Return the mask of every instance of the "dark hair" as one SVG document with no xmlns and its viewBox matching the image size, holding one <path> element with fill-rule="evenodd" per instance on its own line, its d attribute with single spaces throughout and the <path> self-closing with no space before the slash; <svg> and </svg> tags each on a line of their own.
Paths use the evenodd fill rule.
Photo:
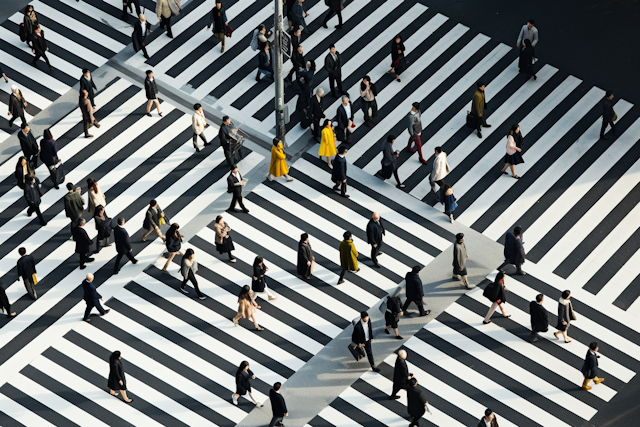
<svg viewBox="0 0 640 427">
<path fill-rule="evenodd" d="M 151 70 L 147 70 L 146 73 L 147 77 L 148 76 L 154 72 Z"/>
<path fill-rule="evenodd" d="M 338 149 L 338 153 L 340 154 L 344 154 L 346 151 L 347 150 L 345 146 L 340 146 Z"/>
<path fill-rule="evenodd" d="M 87 178 L 87 182 L 88 190 L 92 190 L 97 193 L 97 185 L 96 181 L 92 178 Z"/>
<path fill-rule="evenodd" d="M 104 207 L 101 205 L 97 205 L 95 208 L 94 213 L 94 217 L 99 215 L 100 212 L 104 210 Z"/>
<path fill-rule="evenodd" d="M 29 9 L 33 8 L 33 6 L 29 4 L 29 6 L 28 4 L 25 8 L 24 14 L 26 15 L 27 13 L 28 15 Z"/>
<path fill-rule="evenodd" d="M 420 266 L 414 266 L 412 269 L 412 273 L 414 274 L 418 274 L 420 272 L 421 268 Z"/>
<path fill-rule="evenodd" d="M 238 168 L 237 164 L 233 164 L 231 167 L 231 171 L 232 171 Z"/>
<path fill-rule="evenodd" d="M 256 256 L 254 260 L 253 267 L 257 266 L 261 263 L 263 262 L 263 257 L 259 256 Z"/>
<path fill-rule="evenodd" d="M 591 342 L 589 345 L 589 349 L 592 349 L 590 350 L 595 351 L 598 346 L 597 342 Z"/>
<path fill-rule="evenodd" d="M 43 133 L 43 136 L 45 140 L 53 140 L 53 137 L 51 132 L 50 129 L 45 129 Z"/>
<path fill-rule="evenodd" d="M 335 48 L 335 45 L 333 44 L 332 43 L 329 47 L 329 49 L 334 48 Z"/>
<path fill-rule="evenodd" d="M 176 223 L 172 223 L 166 234 L 167 238 L 169 236 L 175 237 L 178 233 L 177 232 L 179 228 L 179 225 Z M 180 241 L 179 235 L 178 238 Z"/>
<path fill-rule="evenodd" d="M 217 215 L 215 221 L 215 223 L 219 223 L 220 219 L 224 218 L 220 215 Z"/>
<path fill-rule="evenodd" d="M 150 201 L 150 207 L 152 207 L 156 205 L 157 203 L 158 202 L 154 199 Z"/>
<path fill-rule="evenodd" d="M 248 286 L 250 285 L 244 285 L 241 289 L 238 296 L 240 300 L 241 299 L 245 299 L 250 300 L 250 295 L 251 288 Z"/>
<path fill-rule="evenodd" d="M 279 391 L 281 387 L 281 383 L 280 382 L 276 382 L 275 384 L 274 382 L 273 388 L 275 391 Z"/>
<path fill-rule="evenodd" d="M 419 102 L 415 102 L 413 103 L 412 104 L 412 108 L 413 106 L 416 110 L 420 111 L 420 106 Z"/>
<path fill-rule="evenodd" d="M 520 226 L 516 226 L 513 231 L 513 232 L 516 236 L 521 235 L 522 232 L 522 228 Z"/>
<path fill-rule="evenodd" d="M 20 255 L 23 256 L 26 254 L 26 249 L 24 247 L 20 247 L 19 250 L 18 249 Z"/>
<path fill-rule="evenodd" d="M 532 18 L 530 18 L 527 22 L 533 25 L 535 24 L 535 20 Z"/>
<path fill-rule="evenodd" d="M 266 28 L 264 24 L 260 24 L 257 28 L 260 32 L 263 29 L 267 30 L 266 29 Z"/>
<path fill-rule="evenodd" d="M 28 124 L 25 122 L 21 124 L 21 129 L 24 130 L 27 126 L 28 128 Z"/>
<path fill-rule="evenodd" d="M 371 83 L 372 85 L 371 79 L 368 75 L 365 75 L 363 78 L 363 80 L 367 80 L 371 86 Z M 365 82 L 361 82 L 360 87 L 361 91 L 363 91 L 367 88 L 366 87 L 364 83 Z"/>
<path fill-rule="evenodd" d="M 18 161 L 16 167 L 17 168 L 21 166 L 22 160 L 25 160 L 26 162 L 26 157 L 24 156 L 20 156 Z M 27 161 L 27 167 L 29 170 L 29 164 Z"/>
<path fill-rule="evenodd" d="M 367 312 L 366 311 L 362 311 L 360 314 L 361 319 L 363 319 L 369 316 Z"/>
<path fill-rule="evenodd" d="M 459 241 L 463 239 L 464 237 L 464 233 L 459 233 L 457 234 L 456 235 L 456 240 Z"/>
<path fill-rule="evenodd" d="M 229 116 L 223 116 L 222 121 L 224 122 L 228 120 L 229 118 Z"/>
<path fill-rule="evenodd" d="M 487 417 L 491 415 L 494 412 L 490 409 L 488 407 L 485 411 L 485 416 L 487 416 Z"/>
<path fill-rule="evenodd" d="M 352 233 L 348 231 L 345 231 L 343 234 L 343 238 L 346 240 L 350 239 L 352 237 Z"/>
<path fill-rule="evenodd" d="M 409 385 L 410 383 L 411 387 L 415 387 L 417 383 L 417 379 L 414 377 L 412 377 L 409 381 Z"/>
<path fill-rule="evenodd" d="M 531 40 L 527 39 L 523 39 L 525 40 L 523 42 L 525 46 L 530 48 L 533 47 L 532 42 L 531 44 Z"/>
<path fill-rule="evenodd" d="M 112 364 L 120 358 L 121 354 L 121 352 L 119 351 L 115 351 L 110 355 L 109 359 L 109 363 Z"/>
<path fill-rule="evenodd" d="M 505 274 L 504 270 L 500 270 L 497 274 L 494 280 L 494 283 L 497 283 L 503 279 L 504 279 Z"/>
<path fill-rule="evenodd" d="M 123 217 L 119 217 L 117 220 L 118 225 L 123 225 L 125 221 L 125 218 Z"/>
<path fill-rule="evenodd" d="M 511 134 L 515 134 L 517 129 L 519 128 L 519 125 L 517 124 L 513 124 L 511 128 L 509 133 Z"/>
<path fill-rule="evenodd" d="M 570 290 L 566 290 L 562 292 L 562 297 L 563 299 L 567 299 L 570 295 Z"/>
<path fill-rule="evenodd" d="M 611 90 L 607 90 L 605 95 L 607 98 L 611 96 L 612 94 L 613 96 L 613 92 Z"/>
<path fill-rule="evenodd" d="M 303 242 L 307 240 L 309 236 L 308 233 L 302 233 L 301 236 L 301 240 L 299 241 Z"/>
<path fill-rule="evenodd" d="M 440 146 L 436 146 L 434 149 L 435 152 L 439 154 L 442 152 L 442 148 Z"/>
<path fill-rule="evenodd" d="M 83 68 L 82 71 L 83 74 L 85 74 L 90 71 L 89 70 L 88 68 Z"/>
<path fill-rule="evenodd" d="M 390 143 L 394 142 L 395 138 L 395 136 L 393 135 L 388 135 L 387 138 L 387 142 L 391 142 Z"/>
<path fill-rule="evenodd" d="M 325 119 L 323 126 L 324 127 L 325 127 L 332 122 L 328 119 Z"/>
<path fill-rule="evenodd" d="M 189 257 L 194 254 L 194 250 L 191 248 L 190 248 L 185 251 L 185 256 L 184 254 L 183 258 L 187 259 L 191 258 Z"/>
<path fill-rule="evenodd" d="M 25 179 L 25 183 L 29 183 L 29 184 L 33 182 L 34 182 L 34 180 L 32 176 L 28 174 L 29 175 L 26 175 L 24 179 Z"/>
<path fill-rule="evenodd" d="M 394 37 L 393 41 L 394 39 L 394 41 L 399 38 L 401 41 L 401 42 L 403 41 L 401 36 L 402 35 L 398 34 Z"/>
<path fill-rule="evenodd" d="M 249 362 L 247 361 L 242 361 L 237 370 L 236 375 L 241 372 L 248 366 L 249 366 Z M 217 0 L 218 2 L 220 1 L 218 0 Z"/>
<path fill-rule="evenodd" d="M 202 107 L 200 103 L 196 103 L 195 105 L 194 103 L 193 109 L 194 107 L 194 111 L 196 111 L 200 109 Z"/>
<path fill-rule="evenodd" d="M 481 86 L 485 86 L 485 85 L 482 81 L 478 81 L 477 84 L 477 86 L 478 90 Z"/>
<path fill-rule="evenodd" d="M 85 224 L 86 222 L 86 220 L 82 217 L 77 220 L 78 221 L 78 225 L 81 226 Z"/>
<path fill-rule="evenodd" d="M 73 188 L 73 184 L 70 182 L 69 181 L 66 185 L 67 189 L 71 191 Z"/>
<path fill-rule="evenodd" d="M 311 71 L 314 72 L 316 71 L 316 65 L 314 60 L 312 59 L 308 60 L 308 63 L 309 61 L 311 65 L 310 68 Z"/>
<path fill-rule="evenodd" d="M 541 292 L 540 294 L 536 295 L 536 301 L 539 303 L 543 300 L 544 296 Z"/>
<path fill-rule="evenodd" d="M 280 141 L 280 139 L 276 137 L 277 138 L 273 138 L 272 143 L 275 146 L 277 146 Z"/>
</svg>

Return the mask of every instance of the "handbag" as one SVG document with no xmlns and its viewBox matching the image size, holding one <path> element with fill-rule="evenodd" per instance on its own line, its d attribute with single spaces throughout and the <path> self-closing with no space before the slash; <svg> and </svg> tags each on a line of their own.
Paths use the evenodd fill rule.
<svg viewBox="0 0 640 427">
<path fill-rule="evenodd" d="M 469 112 L 467 112 L 466 121 L 466 127 L 473 129 L 476 129 L 476 119 L 475 115 Z"/>
<path fill-rule="evenodd" d="M 225 30 L 225 36 L 228 37 L 232 37 L 233 29 L 228 25 L 226 25 Z"/>
<path fill-rule="evenodd" d="M 170 0 L 168 1 L 170 10 L 171 10 L 172 16 L 178 16 L 180 13 L 180 8 L 177 3 L 176 5 L 176 0 Z"/>
<path fill-rule="evenodd" d="M 159 220 L 158 221 L 158 225 L 161 226 L 166 224 L 165 218 L 161 216 Z"/>
<path fill-rule="evenodd" d="M 612 121 L 615 122 L 618 118 L 617 114 L 615 112 L 612 118 Z"/>
<path fill-rule="evenodd" d="M 34 274 L 36 273 L 32 274 L 32 280 L 34 285 L 35 285 L 39 282 L 38 281 L 36 274 Z"/>
</svg>

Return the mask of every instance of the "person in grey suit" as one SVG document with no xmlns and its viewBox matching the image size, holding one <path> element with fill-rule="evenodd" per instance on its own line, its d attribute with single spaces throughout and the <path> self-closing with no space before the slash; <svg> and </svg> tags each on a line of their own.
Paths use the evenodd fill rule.
<svg viewBox="0 0 640 427">
<path fill-rule="evenodd" d="M 90 320 L 90 314 L 93 307 L 97 308 L 101 316 L 103 316 L 109 313 L 110 309 L 105 310 L 101 305 L 100 301 L 104 302 L 102 296 L 98 293 L 95 285 L 93 282 L 94 278 L 93 274 L 90 273 L 86 275 L 86 279 L 82 282 L 83 294 L 83 298 L 86 303 L 86 307 L 84 315 L 83 320 L 89 322 Z"/>
<path fill-rule="evenodd" d="M 20 257 L 17 262 L 17 270 L 18 274 L 23 280 L 26 289 L 28 294 L 33 300 L 37 299 L 37 294 L 35 288 L 34 289 L 35 284 L 33 278 L 33 276 L 37 273 L 35 261 L 32 255 L 27 255 L 26 250 L 23 246 L 19 250 Z"/>
<path fill-rule="evenodd" d="M 228 211 L 232 212 L 236 212 L 235 205 L 239 204 L 243 212 L 247 213 L 250 211 L 244 206 L 243 201 L 242 190 L 244 185 L 246 184 L 246 180 L 244 180 L 239 172 L 237 165 L 233 165 L 231 172 L 227 178 L 228 188 L 227 192 L 232 194 L 232 199 L 230 207 L 229 206 Z"/>
</svg>

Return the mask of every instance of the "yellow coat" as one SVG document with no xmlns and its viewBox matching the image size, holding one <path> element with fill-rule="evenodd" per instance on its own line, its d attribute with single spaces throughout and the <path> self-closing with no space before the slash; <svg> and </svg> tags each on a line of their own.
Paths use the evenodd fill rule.
<svg viewBox="0 0 640 427">
<path fill-rule="evenodd" d="M 289 170 L 286 161 L 286 156 L 284 152 L 282 143 L 279 143 L 278 146 L 272 146 L 271 153 L 271 161 L 269 170 L 269 174 L 278 177 L 288 174 Z"/>
<path fill-rule="evenodd" d="M 331 127 L 323 127 L 321 135 L 321 143 L 318 154 L 319 156 L 326 157 L 334 156 L 337 154 L 335 144 L 335 139 L 333 131 Z"/>
</svg>

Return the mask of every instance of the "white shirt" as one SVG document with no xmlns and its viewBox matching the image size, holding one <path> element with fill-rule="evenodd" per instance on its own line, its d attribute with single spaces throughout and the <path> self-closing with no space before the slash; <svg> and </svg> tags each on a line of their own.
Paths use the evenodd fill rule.
<svg viewBox="0 0 640 427">
<path fill-rule="evenodd" d="M 491 427 L 491 420 L 487 420 L 486 417 L 483 417 L 483 420 L 484 422 L 487 427 Z"/>
<path fill-rule="evenodd" d="M 232 174 L 240 183 L 241 179 L 240 174 L 236 172 L 237 173 L 233 173 L 232 171 Z"/>
<path fill-rule="evenodd" d="M 347 105 L 342 104 L 342 105 L 345 110 L 347 117 L 348 120 L 350 120 L 351 114 L 351 107 L 349 103 L 347 103 Z"/>
<path fill-rule="evenodd" d="M 368 324 L 367 322 L 364 322 L 364 320 L 361 320 L 361 321 L 363 328 L 365 336 L 365 341 L 369 341 L 369 337 Z"/>
</svg>

